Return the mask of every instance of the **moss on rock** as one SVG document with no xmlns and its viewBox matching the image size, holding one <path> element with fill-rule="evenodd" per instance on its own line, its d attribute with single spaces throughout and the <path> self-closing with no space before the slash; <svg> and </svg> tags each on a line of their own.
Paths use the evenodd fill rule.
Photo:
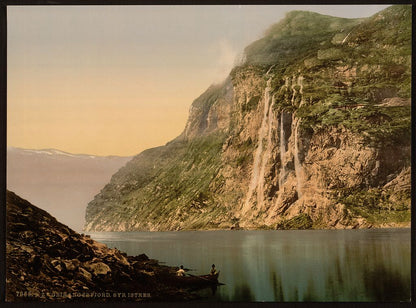
<svg viewBox="0 0 416 308">
<path fill-rule="evenodd" d="M 313 221 L 309 215 L 305 213 L 301 213 L 301 214 L 287 220 L 282 221 L 282 222 L 277 225 L 276 229 L 284 230 L 293 229 L 305 230 L 306 229 L 311 229 L 313 225 Z"/>
</svg>

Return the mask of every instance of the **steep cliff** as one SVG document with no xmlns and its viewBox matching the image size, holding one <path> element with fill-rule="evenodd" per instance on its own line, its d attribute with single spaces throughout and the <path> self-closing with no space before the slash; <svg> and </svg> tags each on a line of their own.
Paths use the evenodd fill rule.
<svg viewBox="0 0 416 308">
<path fill-rule="evenodd" d="M 367 19 L 343 19 L 306 12 L 291 12 L 279 23 L 271 27 L 263 38 L 246 47 L 244 61 L 232 70 L 229 77 L 221 84 L 212 86 L 193 103 L 184 132 L 176 139 L 164 146 L 145 151 L 137 156 L 118 172 L 88 206 L 86 217 L 86 230 L 166 230 L 232 228 L 344 228 L 401 226 L 410 224 L 410 144 L 411 26 L 411 6 L 393 6 Z"/>
</svg>

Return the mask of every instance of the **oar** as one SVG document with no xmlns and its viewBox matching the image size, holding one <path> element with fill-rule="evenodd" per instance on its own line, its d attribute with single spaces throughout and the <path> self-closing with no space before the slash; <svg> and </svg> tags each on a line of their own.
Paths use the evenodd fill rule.
<svg viewBox="0 0 416 308">
<path fill-rule="evenodd" d="M 213 281 L 214 280 L 211 280 L 198 276 L 187 273 L 189 276 L 199 278 L 199 279 L 207 281 L 213 284 L 221 285 L 225 285 L 225 284 Z"/>
</svg>

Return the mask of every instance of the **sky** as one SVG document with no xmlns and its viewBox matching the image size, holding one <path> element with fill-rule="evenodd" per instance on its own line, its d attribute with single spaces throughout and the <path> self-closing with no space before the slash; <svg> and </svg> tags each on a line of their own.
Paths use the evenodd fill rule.
<svg viewBox="0 0 416 308">
<path fill-rule="evenodd" d="M 7 146 L 35 149 L 53 148 L 72 153 L 130 156 L 149 148 L 162 145 L 176 137 L 183 131 L 192 102 L 212 84 L 224 80 L 246 45 L 260 38 L 268 27 L 284 18 L 286 13 L 293 10 L 307 10 L 334 16 L 352 18 L 367 17 L 387 7 L 386 5 L 309 5 L 305 6 L 269 5 L 223 6 L 8 6 L 8 46 L 7 61 L 8 85 Z"/>
</svg>

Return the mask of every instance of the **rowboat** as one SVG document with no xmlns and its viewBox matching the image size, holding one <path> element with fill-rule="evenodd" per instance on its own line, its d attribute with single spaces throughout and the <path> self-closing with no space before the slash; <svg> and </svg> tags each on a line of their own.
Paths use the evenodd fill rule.
<svg viewBox="0 0 416 308">
<path fill-rule="evenodd" d="M 212 274 L 196 276 L 187 276 L 191 278 L 196 278 L 201 280 L 210 282 L 211 283 L 218 283 L 218 280 L 219 272 L 215 273 L 217 274 Z M 189 273 L 188 275 L 190 275 Z"/>
<path fill-rule="evenodd" d="M 209 274 L 207 275 L 203 275 L 195 276 L 197 275 L 188 274 L 188 276 L 176 276 L 175 279 L 174 283 L 179 286 L 191 288 L 200 288 L 218 285 L 220 284 L 218 281 L 219 272 L 213 275 Z"/>
</svg>

